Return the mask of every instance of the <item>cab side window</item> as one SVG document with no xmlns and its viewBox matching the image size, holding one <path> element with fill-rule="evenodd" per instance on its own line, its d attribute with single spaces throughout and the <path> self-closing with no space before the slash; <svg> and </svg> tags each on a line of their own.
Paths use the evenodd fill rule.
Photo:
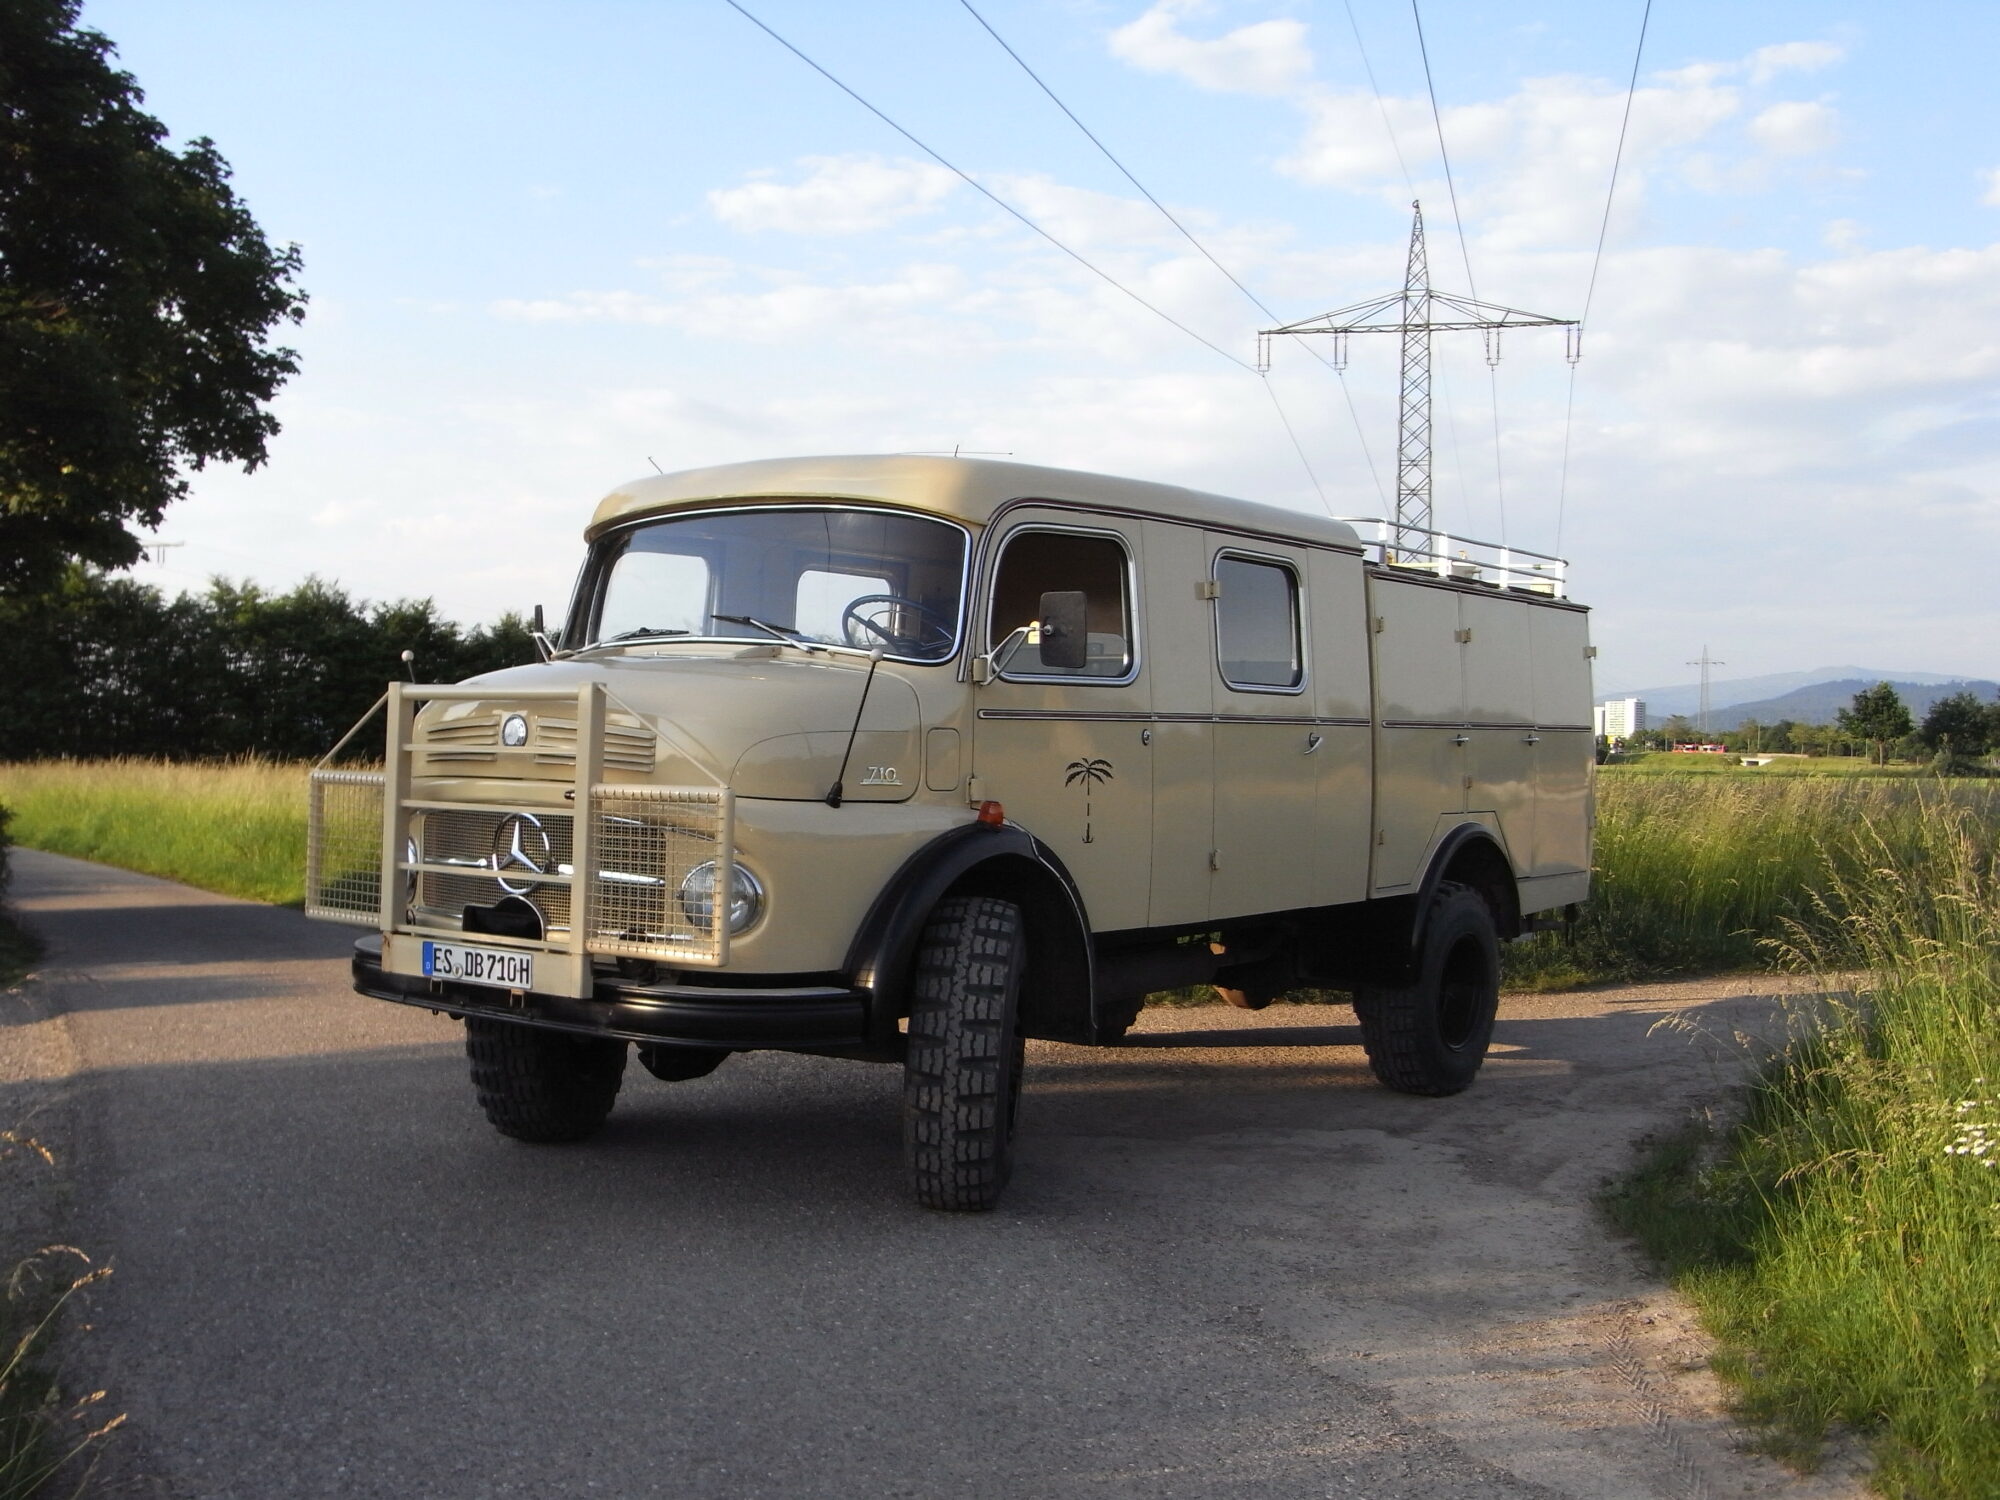
<svg viewBox="0 0 2000 1500">
<path fill-rule="evenodd" d="M 1220 591 L 1216 603 L 1216 633 L 1218 662 L 1223 680 L 1234 689 L 1284 691 L 1298 688 L 1303 683 L 1304 667 L 1301 640 L 1298 579 L 1288 566 L 1224 553 L 1217 558 L 1215 574 Z"/>
<path fill-rule="evenodd" d="M 1121 541 L 1107 535 L 1024 529 L 1007 539 L 996 569 L 989 629 L 988 650 L 999 649 L 998 669 L 1007 677 L 1047 677 L 1123 680 L 1130 676 L 1134 663 L 1129 559 Z M 1077 591 L 1085 595 L 1086 659 L 1082 668 L 1065 668 L 1044 662 L 1040 648 L 1038 617 L 1044 593 Z M 1009 647 L 1008 638 L 1025 627 L 1025 634 Z"/>
</svg>

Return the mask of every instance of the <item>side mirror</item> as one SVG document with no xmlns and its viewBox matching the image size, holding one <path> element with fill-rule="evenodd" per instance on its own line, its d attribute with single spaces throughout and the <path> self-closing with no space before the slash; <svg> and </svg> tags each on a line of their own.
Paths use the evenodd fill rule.
<svg viewBox="0 0 2000 1500">
<path fill-rule="evenodd" d="M 1045 667 L 1063 671 L 1080 671 L 1087 665 L 1088 655 L 1087 612 L 1087 594 L 1080 590 L 1044 592 L 1040 597 L 1039 610 L 1040 627 L 1039 640 L 1041 663 Z"/>
</svg>

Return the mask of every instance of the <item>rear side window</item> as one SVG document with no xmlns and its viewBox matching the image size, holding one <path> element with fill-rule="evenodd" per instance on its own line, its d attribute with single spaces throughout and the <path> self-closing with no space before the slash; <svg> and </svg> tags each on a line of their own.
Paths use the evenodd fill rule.
<svg viewBox="0 0 2000 1500">
<path fill-rule="evenodd" d="M 1219 667 L 1223 680 L 1234 689 L 1281 691 L 1299 688 L 1304 678 L 1297 577 L 1287 565 L 1224 553 L 1217 560 L 1216 635 Z"/>
<path fill-rule="evenodd" d="M 1000 668 L 1004 676 L 1127 681 L 1134 670 L 1132 611 L 1128 592 L 1129 560 L 1122 542 L 1101 533 L 1023 530 L 1008 538 L 995 573 L 988 647 L 1003 647 L 1014 632 L 1026 628 L 1019 642 L 1000 653 Z M 1042 662 L 1037 621 L 1044 592 L 1079 591 L 1086 595 L 1087 660 L 1081 669 L 1066 669 Z"/>
</svg>

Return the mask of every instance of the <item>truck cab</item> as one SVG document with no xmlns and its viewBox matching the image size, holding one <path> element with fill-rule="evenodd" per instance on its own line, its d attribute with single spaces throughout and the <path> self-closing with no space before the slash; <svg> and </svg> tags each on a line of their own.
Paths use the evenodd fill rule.
<svg viewBox="0 0 2000 1500">
<path fill-rule="evenodd" d="M 372 927 L 353 958 L 358 990 L 464 1019 L 479 1101 L 502 1132 L 538 1142 L 587 1137 L 612 1108 L 629 1054 L 669 1082 L 700 1076 L 737 1051 L 776 1047 L 902 1065 L 907 1169 L 918 1201 L 945 1210 L 991 1208 L 1009 1175 L 1025 1038 L 1114 1044 L 1151 992 L 1205 982 L 1247 1007 L 1306 984 L 1351 990 L 1376 1073 L 1399 1090 L 1446 1095 L 1473 1081 L 1498 1005 L 1498 948 L 1589 895 L 1592 743 L 1586 611 L 1566 598 L 1557 560 L 1324 518 L 1159 484 L 992 461 L 900 456 L 765 461 L 649 478 L 618 488 L 597 507 L 574 600 L 542 661 L 450 685 L 391 684 L 381 768 L 324 765 L 312 775 L 308 912 Z"/>
</svg>

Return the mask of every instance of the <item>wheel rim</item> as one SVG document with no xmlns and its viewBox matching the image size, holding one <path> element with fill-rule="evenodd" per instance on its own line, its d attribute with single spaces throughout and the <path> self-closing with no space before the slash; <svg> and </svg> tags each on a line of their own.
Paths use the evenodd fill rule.
<svg viewBox="0 0 2000 1500">
<path fill-rule="evenodd" d="M 1439 1037 L 1445 1047 L 1458 1051 L 1469 1043 L 1478 1025 L 1488 981 L 1487 966 L 1479 944 L 1468 935 L 1454 944 L 1447 958 L 1440 983 L 1438 1010 Z"/>
</svg>

